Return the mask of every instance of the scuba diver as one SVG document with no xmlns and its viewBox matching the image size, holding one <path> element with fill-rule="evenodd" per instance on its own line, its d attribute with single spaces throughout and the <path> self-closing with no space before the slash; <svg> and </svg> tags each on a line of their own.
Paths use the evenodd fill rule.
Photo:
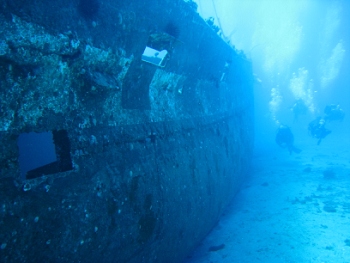
<svg viewBox="0 0 350 263">
<path fill-rule="evenodd" d="M 332 121 L 337 121 L 335 120 L 341 121 L 343 120 L 345 115 L 344 111 L 340 108 L 340 105 L 330 104 L 331 105 L 327 105 L 324 110 L 325 115 L 324 119 L 329 122 Z"/>
<path fill-rule="evenodd" d="M 292 154 L 292 152 L 299 153 L 301 152 L 301 150 L 293 146 L 294 141 L 294 137 L 289 127 L 281 124 L 278 129 L 277 132 L 275 140 L 278 145 L 283 148 L 287 148 L 288 149 L 290 154 Z"/>
<path fill-rule="evenodd" d="M 326 137 L 327 135 L 331 133 L 331 130 L 326 129 L 325 126 L 326 122 L 324 118 L 320 117 L 317 117 L 317 118 L 309 123 L 308 127 L 309 133 L 313 138 L 317 138 L 318 140 L 317 145 L 319 145 L 320 144 L 322 139 Z"/>
<path fill-rule="evenodd" d="M 303 114 L 304 116 L 307 113 L 308 109 L 308 108 L 303 100 L 299 98 L 300 99 L 297 99 L 293 106 L 292 105 L 291 109 L 294 115 L 294 121 L 296 121 L 297 120 L 299 115 Z"/>
</svg>

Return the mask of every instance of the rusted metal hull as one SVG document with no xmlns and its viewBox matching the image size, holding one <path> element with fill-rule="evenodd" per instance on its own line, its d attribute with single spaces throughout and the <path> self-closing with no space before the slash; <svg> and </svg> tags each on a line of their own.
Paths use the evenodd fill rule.
<svg viewBox="0 0 350 263">
<path fill-rule="evenodd" d="M 2 2 L 3 8 L 0 14 L 3 40 L 0 44 L 1 80 L 1 160 L 0 191 L 2 208 L 0 212 L 1 262 L 180 262 L 213 227 L 227 204 L 231 201 L 248 170 L 253 141 L 253 115 L 252 90 L 253 79 L 250 63 L 216 35 L 188 3 L 181 1 L 106 1 L 99 3 L 95 13 L 86 14 L 80 1 L 62 1 L 48 5 L 46 1 L 20 1 Z M 29 133 L 52 132 L 56 157 L 55 161 L 21 174 L 19 159 L 21 146 L 17 146 L 19 135 Z M 147 56 L 142 55 L 146 46 L 156 50 L 167 50 L 167 55 L 159 66 L 147 62 Z"/>
</svg>

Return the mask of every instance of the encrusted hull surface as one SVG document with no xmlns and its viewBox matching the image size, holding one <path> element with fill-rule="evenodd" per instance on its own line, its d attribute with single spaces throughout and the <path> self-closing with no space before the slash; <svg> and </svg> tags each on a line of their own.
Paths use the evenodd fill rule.
<svg viewBox="0 0 350 263">
<path fill-rule="evenodd" d="M 1 83 L 0 156 L 1 171 L 0 178 L 0 222 L 1 262 L 181 262 L 216 223 L 225 206 L 231 201 L 244 177 L 248 172 L 253 143 L 253 78 L 250 62 L 221 39 L 196 13 L 191 2 L 172 1 L 77 1 L 65 0 L 53 2 L 12 0 L 1 2 L 0 21 L 0 79 Z M 49 133 L 52 137 L 56 160 L 23 172 L 20 160 L 22 148 L 19 137 L 32 132 L 38 134 Z M 30 151 L 38 147 L 30 146 L 25 154 L 34 155 Z M 156 51 L 150 55 L 145 53 L 146 47 Z M 84 9 L 87 2 L 96 9 Z M 166 50 L 166 57 L 160 57 L 161 50 Z"/>
</svg>

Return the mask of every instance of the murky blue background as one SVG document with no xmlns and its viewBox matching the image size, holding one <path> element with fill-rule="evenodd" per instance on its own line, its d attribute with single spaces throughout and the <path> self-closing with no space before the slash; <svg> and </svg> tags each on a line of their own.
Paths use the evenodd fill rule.
<svg viewBox="0 0 350 263">
<path fill-rule="evenodd" d="M 265 152 L 271 149 L 275 150 L 274 138 L 278 125 L 282 123 L 290 126 L 295 136 L 295 144 L 304 144 L 304 147 L 317 147 L 316 139 L 309 137 L 307 129 L 308 123 L 317 117 L 324 115 L 323 110 L 327 104 L 340 104 L 346 114 L 343 122 L 331 122 L 326 125 L 333 132 L 326 137 L 319 147 L 332 141 L 349 143 L 350 121 L 348 114 L 350 110 L 350 36 L 349 32 L 350 20 L 350 1 L 312 1 L 308 0 L 268 1 L 225 1 L 197 0 L 199 12 L 204 18 L 215 17 L 215 23 L 222 29 L 223 38 L 239 50 L 243 50 L 246 55 L 252 62 L 257 81 L 255 87 L 255 152 Z M 308 112 L 295 119 L 291 108 L 297 99 L 302 99 L 308 107 Z"/>
</svg>

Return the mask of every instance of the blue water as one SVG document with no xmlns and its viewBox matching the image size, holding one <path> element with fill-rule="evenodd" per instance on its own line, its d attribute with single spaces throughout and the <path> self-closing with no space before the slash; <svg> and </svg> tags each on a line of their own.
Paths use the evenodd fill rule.
<svg viewBox="0 0 350 263">
<path fill-rule="evenodd" d="M 55 147 L 53 142 L 52 133 L 50 132 L 36 133 L 33 132 L 29 133 L 22 133 L 19 137 L 17 142 L 19 150 L 19 161 L 21 173 L 21 176 L 24 180 L 27 172 L 31 170 L 48 164 L 57 161 L 57 159 L 55 151 Z"/>
<path fill-rule="evenodd" d="M 254 91 L 255 95 L 255 152 L 253 161 L 254 171 L 216 227 L 189 258 L 188 262 L 350 262 L 349 202 L 350 192 L 350 84 L 350 1 L 213 1 L 197 0 L 199 13 L 205 18 L 214 17 L 216 23 L 221 29 L 224 38 L 237 48 L 243 50 L 252 62 L 256 80 Z M 295 147 L 301 149 L 300 153 L 289 153 L 288 149 L 276 145 L 275 138 L 278 128 L 282 124 L 288 126 L 293 134 Z M 308 128 L 310 123 L 319 117 L 326 119 L 324 128 L 330 131 L 322 140 L 312 137 Z M 324 111 L 326 106 L 331 104 L 338 105 L 345 114 L 343 120 L 330 120 Z M 305 107 L 298 111 L 293 110 L 293 105 L 300 100 Z"/>
<path fill-rule="evenodd" d="M 255 76 L 254 92 L 255 100 L 255 140 L 253 164 L 253 174 L 243 183 L 242 188 L 213 231 L 187 260 L 191 262 L 248 262 L 350 262 L 350 75 L 350 1 L 300 0 L 244 0 L 197 0 L 199 13 L 205 18 L 213 17 L 220 34 L 233 48 L 243 51 L 252 63 Z M 28 171 L 58 161 L 51 132 L 39 133 L 22 133 L 18 140 L 20 166 L 23 180 Z M 281 124 L 288 126 L 293 136 L 292 145 L 302 151 L 291 151 L 276 144 L 276 135 Z M 320 117 L 325 119 L 324 128 L 332 132 L 323 136 L 322 141 L 312 136 L 308 128 L 311 122 Z M 345 113 L 344 118 L 330 120 L 324 110 L 328 105 L 335 105 Z M 98 10 L 98 5 L 93 8 L 85 9 L 79 5 L 79 12 L 84 14 L 86 19 L 92 18 Z M 292 107 L 301 101 L 301 108 Z"/>
<path fill-rule="evenodd" d="M 274 135 L 280 123 L 290 126 L 295 136 L 295 140 L 309 140 L 307 129 L 308 123 L 319 116 L 323 116 L 325 106 L 331 104 L 339 104 L 347 114 L 350 110 L 350 91 L 349 87 L 350 79 L 349 69 L 350 65 L 350 36 L 349 32 L 350 18 L 350 1 L 312 1 L 308 0 L 300 1 L 210 1 L 198 0 L 198 11 L 204 18 L 215 17 L 215 22 L 221 27 L 223 37 L 227 40 L 236 48 L 243 51 L 252 62 L 257 81 L 255 85 L 255 113 L 256 151 L 265 151 L 274 141 Z M 329 137 L 336 136 L 341 140 L 348 140 L 350 129 L 348 113 L 341 125 L 330 123 L 326 127 L 333 131 Z M 299 99 L 303 100 L 308 108 L 306 113 L 302 114 L 296 119 L 290 107 Z"/>
</svg>

